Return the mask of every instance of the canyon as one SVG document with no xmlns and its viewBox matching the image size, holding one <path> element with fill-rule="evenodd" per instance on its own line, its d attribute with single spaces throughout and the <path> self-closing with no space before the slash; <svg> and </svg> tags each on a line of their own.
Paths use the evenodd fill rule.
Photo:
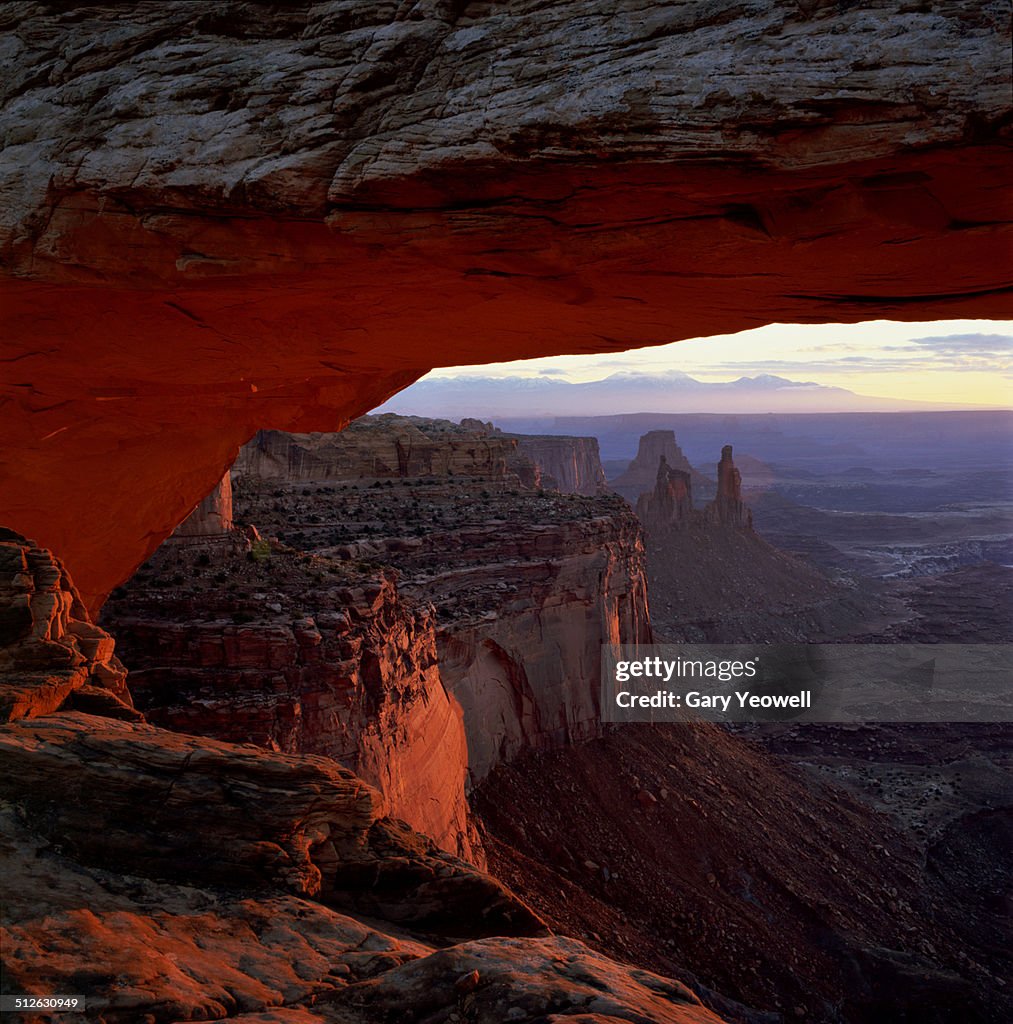
<svg viewBox="0 0 1013 1024">
<path fill-rule="evenodd" d="M 43 857 L 55 887 L 45 915 L 16 899 L 6 923 L 15 986 L 60 981 L 94 961 L 124 963 L 152 941 L 155 960 L 86 982 L 101 1020 L 128 1021 L 158 998 L 166 1021 L 283 1008 L 295 1021 L 372 1020 L 429 1005 L 491 1023 L 515 1005 L 537 1015 L 550 997 L 541 973 L 563 954 L 575 974 L 552 974 L 568 1008 L 602 1006 L 620 1020 L 772 1022 L 784 1011 L 816 1020 L 859 1020 L 895 1010 L 984 1023 L 1003 1011 L 997 981 L 1004 969 L 986 886 L 960 882 L 991 931 L 969 933 L 945 886 L 932 878 L 902 825 L 886 826 L 854 783 L 854 749 L 815 758 L 816 780 L 793 779 L 755 741 L 794 757 L 805 733 L 756 734 L 752 744 L 705 726 L 602 732 L 597 712 L 599 644 L 652 638 L 646 594 L 666 595 L 654 556 L 667 552 L 672 579 L 693 591 L 669 621 L 691 631 L 709 580 L 754 608 L 757 637 L 781 617 L 805 628 L 798 600 L 811 609 L 815 593 L 839 600 L 830 583 L 754 534 L 730 449 L 722 451 L 715 498 L 701 508 L 671 506 L 645 531 L 620 497 L 570 495 L 519 480 L 516 437 L 491 450 L 486 426 L 415 420 L 427 473 L 408 477 L 399 419 L 376 416 L 339 435 L 256 437 L 237 462 L 235 485 L 225 478 L 130 581 L 112 593 L 99 627 L 74 624 L 88 615 L 60 564 L 13 534 L 11 607 L 36 609 L 41 626 L 23 612 L 17 636 L 65 659 L 81 634 L 102 640 L 78 653 L 73 692 L 18 707 L 0 742 L 7 775 L 4 845 L 17 878 Z M 932 865 L 972 854 L 985 873 L 996 864 L 986 825 L 933 842 Z M 691 479 L 660 459 L 653 498 Z M 88 893 L 89 920 L 77 918 L 62 878 Z M 778 564 L 792 589 L 787 610 L 773 600 Z M 100 790 L 110 832 L 87 829 Z M 741 640 L 745 621 L 723 609 L 714 619 Z M 108 686 L 103 701 L 77 704 L 97 675 Z M 940 769 L 930 760 L 910 786 L 934 785 Z M 197 982 L 211 966 L 228 984 L 201 989 Z M 43 949 L 55 949 L 48 973 L 32 974 Z M 862 768 L 869 785 L 896 762 Z M 131 670 L 125 685 L 107 628 Z M 750 578 L 767 589 L 763 602 L 749 597 Z M 735 965 L 758 957 L 763 969 L 743 974 Z M 833 862 L 836 888 L 827 896 L 826 857 Z M 986 814 L 997 777 L 978 796 Z M 264 932 L 267 913 L 285 922 Z M 767 910 L 743 914 L 743 899 Z M 855 795 L 834 787 L 839 772 Z"/>
<path fill-rule="evenodd" d="M 743 501 L 741 472 L 735 464 L 731 445 L 723 445 L 714 480 L 691 466 L 671 430 L 653 430 L 641 436 L 636 457 L 613 484 L 621 494 L 642 490 L 636 501 L 636 513 L 644 528 L 646 567 L 651 597 L 651 621 L 656 642 L 837 642 L 881 627 L 887 608 L 883 597 L 851 583 L 844 587 L 810 563 L 777 548 L 754 530 L 752 512 Z M 694 486 L 700 481 L 711 500 L 694 503 Z M 653 484 L 646 485 L 652 461 L 656 468 Z"/>
<path fill-rule="evenodd" d="M 707 733 L 666 740 L 653 755 L 594 731 L 592 683 L 600 638 L 650 637 L 639 524 L 619 498 L 586 494 L 588 450 L 546 468 L 493 431 L 463 447 L 403 430 L 420 448 L 388 447 L 368 484 L 319 479 L 326 439 L 431 369 L 549 354 L 608 352 L 769 324 L 1009 315 L 1009 12 L 999 3 L 655 4 L 623 12 L 580 0 L 554 5 L 236 3 L 137 6 L 9 4 L 0 9 L 0 367 L 0 708 L 0 843 L 3 848 L 5 985 L 18 992 L 86 991 L 92 1021 L 233 1019 L 240 1024 L 423 1021 L 756 1022 L 776 1016 L 891 1014 L 883 993 L 901 993 L 917 1019 L 988 1022 L 1006 1013 L 991 918 L 975 938 L 939 887 L 917 904 L 917 855 L 850 799 L 787 788 L 772 756 Z M 615 821 L 573 791 L 581 774 L 604 790 L 608 762 L 641 765 L 632 812 L 664 829 L 619 831 L 617 857 L 640 905 L 565 913 L 566 867 L 555 837 Z M 707 839 L 689 880 L 698 893 L 725 893 L 699 911 L 706 937 L 694 946 L 691 923 L 665 932 L 676 956 L 653 960 L 635 929 L 594 938 L 592 920 L 639 924 L 651 903 L 651 878 L 635 868 L 637 850 L 697 831 Z M 755 884 L 782 909 L 790 936 L 770 959 L 784 994 L 795 972 L 815 993 L 795 1006 L 734 967 L 772 932 L 759 922 L 742 942 L 729 942 L 731 898 L 751 902 L 755 875 L 725 853 L 743 833 L 763 863 L 802 861 Z M 983 911 L 996 896 L 967 873 L 1002 836 L 990 816 L 933 849 L 933 867 Z M 276 431 L 296 432 L 302 481 L 268 476 L 280 442 Z M 745 786 L 735 820 L 691 781 L 703 763 L 714 785 Z M 237 476 L 231 525 L 225 475 L 254 436 L 265 446 Z M 897 890 L 884 910 L 860 875 L 875 862 L 871 883 Z M 617 847 L 606 842 L 583 860 L 607 869 Z M 696 794 L 669 810 L 661 781 Z M 521 866 L 536 861 L 546 885 L 524 888 Z M 510 849 L 504 831 L 522 817 L 532 826 Z M 828 947 L 851 967 L 829 979 Z M 541 651 L 543 625 L 559 637 L 559 652 Z M 779 800 L 793 792 L 805 809 L 795 818 Z M 919 591 L 929 625 L 937 592 Z M 829 857 L 835 901 L 822 894 Z M 468 821 L 469 794 L 485 823 Z"/>
<path fill-rule="evenodd" d="M 799 640 L 846 635 L 884 610 L 767 543 L 752 528 L 731 449 L 722 450 L 713 500 L 693 508 L 690 474 L 669 468 L 664 453 L 678 447 L 670 432 L 644 437 L 641 449 L 659 449 L 655 490 L 641 497 L 645 541 L 627 505 L 615 496 L 571 497 L 520 483 L 506 457 L 487 458 L 488 423 L 412 420 L 412 429 L 448 451 L 426 455 L 427 475 L 407 476 L 378 453 L 395 453 L 405 425 L 394 416 L 368 417 L 340 435 L 270 436 L 271 461 L 264 461 L 264 438 L 254 439 L 238 460 L 233 517 L 272 541 L 269 557 L 209 563 L 198 546 L 186 558 L 173 540 L 108 602 L 103 623 L 116 633 L 131 668 L 133 698 L 152 722 L 177 730 L 284 750 L 327 753 L 374 785 L 391 812 L 511 886 L 551 929 L 576 936 L 603 954 L 676 978 L 724 1020 L 760 1023 L 785 1011 L 817 1020 L 853 1020 L 898 1011 L 985 1022 L 1002 1005 L 996 980 L 1006 969 L 991 940 L 970 935 L 944 884 L 925 870 L 908 818 L 887 826 L 869 804 L 887 790 L 871 784 L 905 770 L 912 795 L 952 776 L 937 758 L 916 771 L 901 763 L 887 727 L 870 760 L 832 730 L 826 749 L 805 747 L 806 729 L 739 730 L 750 742 L 705 725 L 602 731 L 597 712 L 597 649 L 602 640 Z M 404 659 L 370 681 L 360 668 L 357 713 L 322 716 L 312 706 L 336 654 L 326 613 L 306 611 L 335 599 L 355 622 L 365 614 L 345 578 L 384 579 L 401 616 L 424 613 L 434 686 L 423 698 L 428 707 L 450 703 L 463 744 L 438 743 L 439 772 L 412 768 L 433 754 L 425 730 L 415 725 Z M 326 634 L 314 658 L 295 667 L 291 649 L 268 653 L 255 640 L 306 626 L 309 618 Z M 1001 787 L 1000 737 L 988 778 L 951 805 L 960 816 L 987 811 Z M 397 635 L 389 623 L 361 632 L 360 665 Z M 247 637 L 252 660 L 240 674 L 217 654 L 237 634 Z M 984 831 L 969 840 L 983 872 L 996 870 Z M 802 777 L 792 777 L 756 743 L 794 758 Z M 935 839 L 934 863 L 957 854 L 952 838 Z M 411 770 L 415 784 L 399 803 L 396 774 Z M 674 479 L 685 486 L 682 504 L 664 503 Z M 826 857 L 834 864 L 834 895 L 827 896 Z M 969 884 L 966 895 L 980 903 L 988 893 Z M 763 966 L 745 975 L 733 965 L 749 961 Z M 368 761 L 380 749 L 386 776 Z M 469 464 L 448 453 L 479 452 Z M 307 572 L 293 573 L 291 559 L 305 561 Z M 321 459 L 308 470 L 307 445 Z M 968 733 L 979 758 L 988 750 Z M 407 657 L 418 659 L 418 632 Z"/>
<path fill-rule="evenodd" d="M 87 1019 L 114 1022 L 220 1019 L 298 1022 L 390 1020 L 392 1015 L 461 1012 L 472 1021 L 492 1022 L 543 1015 L 547 999 L 566 1016 L 586 1011 L 595 1019 L 654 1020 L 683 1024 L 718 1022 L 687 987 L 649 972 L 621 966 L 574 940 L 551 937 L 541 919 L 493 878 L 445 852 L 401 821 L 383 817 L 384 797 L 330 757 L 285 754 L 247 743 L 222 742 L 149 724 L 122 698 L 111 636 L 91 624 L 61 564 L 28 540 L 8 532 L 0 541 L 3 570 L 4 654 L 20 671 L 2 678 L 8 720 L 0 730 L 0 840 L 4 854 L 4 985 L 16 991 L 44 994 L 71 985 L 87 993 Z M 99 680 L 107 695 L 78 711 L 74 698 Z M 28 1022 L 52 1019 L 43 1011 L 21 1015 Z"/>
<path fill-rule="evenodd" d="M 620 501 L 519 488 L 504 459 L 475 458 L 465 473 L 460 443 L 484 436 L 424 423 L 442 434 L 436 474 L 402 479 L 407 492 L 393 496 L 391 475 L 362 485 L 358 464 L 334 455 L 342 443 L 362 454 L 362 437 L 312 439 L 357 481 L 338 499 L 332 471 L 310 490 L 304 438 L 292 437 L 286 491 L 260 440 L 253 442 L 236 492 L 226 477 L 106 607 L 104 617 L 134 668 L 128 693 L 110 634 L 93 624 L 60 562 L 17 535 L 4 536 L 5 657 L 31 675 L 4 674 L 9 721 L 0 738 L 6 886 L 43 868 L 55 889 L 46 901 L 9 900 L 4 919 L 5 983 L 25 991 L 71 982 L 88 991 L 89 1019 L 126 1022 L 153 1011 L 157 1020 L 231 1017 L 283 1006 L 289 1020 L 388 1019 L 389 1014 L 457 1006 L 471 1020 L 527 1019 L 555 1000 L 561 1011 L 586 1010 L 613 1019 L 717 1022 L 688 987 L 639 969 L 624 968 L 577 941 L 551 938 L 542 919 L 483 870 L 485 853 L 463 799 L 466 769 L 473 785 L 506 757 L 588 738 L 599 731 L 594 673 L 602 640 L 649 639 L 639 526 Z M 401 523 L 434 521 L 428 541 L 376 535 L 392 505 Z M 401 426 L 388 421 L 363 427 L 379 453 L 394 450 Z M 355 528 L 350 509 L 362 510 L 365 540 L 331 544 L 334 527 Z M 489 486 L 510 514 L 510 530 L 488 518 Z M 490 616 L 487 599 L 513 584 L 518 598 Z M 276 526 L 300 532 L 301 551 L 270 536 Z M 496 707 L 489 694 L 505 681 L 521 686 Z M 408 586 L 377 562 L 362 561 L 369 555 L 398 562 Z M 542 633 L 560 660 L 538 656 L 533 630 Z M 256 509 L 264 531 L 237 522 Z M 78 704 L 100 681 L 106 698 Z M 66 683 L 54 686 L 54 670 L 68 664 Z M 91 828 L 101 792 L 103 829 Z M 88 894 L 84 911 L 66 887 Z M 411 595 L 440 596 L 437 609 Z M 413 503 L 415 517 L 398 508 L 398 499 Z M 268 914 L 285 922 L 265 933 Z M 388 921 L 388 933 L 360 921 Z"/>
<path fill-rule="evenodd" d="M 222 739 L 257 742 L 278 749 L 330 754 L 394 798 L 395 813 L 466 856 L 463 786 L 480 781 L 495 764 L 522 751 L 586 740 L 599 731 L 599 653 L 602 642 L 645 642 L 651 634 L 639 523 L 614 496 L 582 497 L 522 485 L 514 471 L 523 441 L 441 421 L 404 422 L 384 416 L 361 419 L 340 435 L 257 435 L 236 462 L 236 507 L 250 526 L 281 539 L 252 564 L 233 552 L 212 560 L 201 547 L 171 539 L 107 604 L 101 621 L 116 633 L 131 665 L 133 694 L 154 722 Z M 556 438 L 550 450 L 554 459 L 568 445 L 574 466 L 588 445 Z M 526 477 L 541 481 L 544 467 L 528 463 Z"/>
</svg>

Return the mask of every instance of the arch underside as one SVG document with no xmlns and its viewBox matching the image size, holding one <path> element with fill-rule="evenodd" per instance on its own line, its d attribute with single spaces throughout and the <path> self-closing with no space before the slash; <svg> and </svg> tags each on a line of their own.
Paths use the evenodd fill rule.
<svg viewBox="0 0 1013 1024">
<path fill-rule="evenodd" d="M 92 609 L 198 504 L 256 429 L 335 430 L 436 366 L 632 348 L 783 322 L 810 323 L 1010 316 L 1010 306 L 1009 19 L 989 5 L 941 4 L 929 12 L 884 2 L 847 10 L 841 5 L 644 5 L 635 17 L 588 10 L 585 4 L 515 4 L 506 12 L 433 1 L 404 14 L 376 5 L 339 24 L 327 3 L 262 9 L 255 24 L 216 15 L 193 19 L 190 4 L 162 5 L 140 14 L 33 9 L 7 27 L 13 52 L 0 122 L 9 143 L 0 162 L 0 315 L 0 521 L 61 555 Z M 732 40 L 751 40 L 745 60 Z"/>
</svg>

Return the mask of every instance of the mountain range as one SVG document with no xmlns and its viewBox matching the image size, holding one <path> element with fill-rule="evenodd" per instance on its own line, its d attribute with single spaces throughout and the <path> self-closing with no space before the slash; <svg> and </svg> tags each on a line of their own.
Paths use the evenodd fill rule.
<svg viewBox="0 0 1013 1024">
<path fill-rule="evenodd" d="M 379 411 L 456 419 L 466 416 L 484 419 L 517 416 L 606 415 L 632 412 L 725 413 L 792 412 L 796 413 L 916 411 L 968 407 L 862 395 L 843 388 L 793 380 L 769 374 L 742 377 L 728 382 L 704 382 L 678 370 L 655 372 L 619 372 L 599 380 L 576 383 L 553 377 L 428 376 L 391 398 Z"/>
</svg>

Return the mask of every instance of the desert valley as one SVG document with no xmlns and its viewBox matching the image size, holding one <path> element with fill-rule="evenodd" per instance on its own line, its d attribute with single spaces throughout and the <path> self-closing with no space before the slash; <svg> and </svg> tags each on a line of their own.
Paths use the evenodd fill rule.
<svg viewBox="0 0 1013 1024">
<path fill-rule="evenodd" d="M 989 1024 L 1013 1018 L 1013 731 L 1008 672 L 974 709 L 942 686 L 944 651 L 965 651 L 959 681 L 974 689 L 980 651 L 1008 659 L 1013 633 L 1013 415 L 1010 411 L 1011 55 L 1008 2 L 798 2 L 391 2 L 216 0 L 91 4 L 21 0 L 0 5 L 0 1012 L 22 1024 Z M 760 716 L 732 723 L 685 715 L 618 725 L 604 707 L 608 652 L 694 644 L 798 651 L 809 667 L 835 652 L 915 651 L 901 681 L 925 715 Z"/>
<path fill-rule="evenodd" d="M 162 729 L 280 752 L 330 757 L 377 789 L 383 809 L 452 854 L 504 883 L 524 901 L 526 924 L 575 936 L 618 961 L 677 977 L 726 1020 L 764 1020 L 797 1008 L 810 1020 L 867 1020 L 896 1010 L 899 979 L 919 978 L 904 1012 L 991 1015 L 1002 1002 L 1002 881 L 1009 800 L 1007 725 L 743 726 L 732 734 L 708 725 L 603 727 L 597 702 L 600 643 L 663 640 L 874 642 L 947 639 L 927 594 L 945 592 L 948 630 L 966 630 L 969 614 L 982 641 L 1008 640 L 1013 571 L 994 562 L 913 561 L 918 574 L 844 570 L 827 556 L 838 547 L 817 533 L 819 561 L 771 545 L 741 497 L 755 494 L 777 508 L 779 473 L 796 488 L 789 466 L 768 468 L 747 454 L 737 493 L 721 493 L 735 463 L 692 466 L 670 430 L 649 431 L 609 485 L 595 437 L 509 433 L 477 420 L 447 421 L 389 415 L 360 419 L 340 434 L 258 433 L 219 486 L 106 605 L 101 620 L 128 665 L 135 712 Z M 854 500 L 872 504 L 866 477 L 840 470 L 802 479 L 854 481 Z M 995 523 L 1009 531 L 1001 503 L 1009 473 L 992 473 Z M 428 899 L 408 897 L 408 920 L 432 927 Z M 936 537 L 920 531 L 921 547 L 950 544 L 947 515 L 939 515 Z M 800 533 L 816 510 L 792 503 Z M 944 866 L 964 864 L 959 887 Z M 888 485 L 879 504 L 895 508 L 897 499 Z M 840 880 L 827 890 L 827 856 Z M 978 907 L 973 930 L 966 927 L 966 906 Z M 757 963 L 745 976 L 730 964 Z M 1001 586 L 983 591 L 983 575 Z M 832 970 L 842 956 L 855 966 Z"/>
</svg>

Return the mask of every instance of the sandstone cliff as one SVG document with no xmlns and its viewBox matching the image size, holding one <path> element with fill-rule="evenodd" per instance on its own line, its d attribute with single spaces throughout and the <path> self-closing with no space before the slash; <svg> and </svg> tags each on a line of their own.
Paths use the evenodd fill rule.
<svg viewBox="0 0 1013 1024">
<path fill-rule="evenodd" d="M 543 477 L 542 485 L 556 489 L 563 493 L 591 496 L 606 490 L 607 483 L 601 463 L 598 442 L 594 437 L 573 437 L 550 435 L 505 435 L 516 439 L 519 452 L 538 466 Z"/>
<path fill-rule="evenodd" d="M 231 474 L 227 471 L 212 490 L 176 529 L 173 534 L 174 538 L 201 539 L 214 539 L 228 537 L 233 530 Z"/>
<path fill-rule="evenodd" d="M 264 425 L 296 431 L 336 430 L 434 366 L 632 347 L 783 322 L 1007 316 L 1009 22 L 1004 4 L 946 1 L 926 7 L 887 0 L 866 4 L 647 4 L 632 13 L 579 2 L 482 7 L 428 0 L 410 7 L 299 2 L 281 7 L 168 3 L 141 7 L 8 4 L 4 7 L 0 179 L 0 357 L 6 367 L 0 460 L 0 521 L 62 554 L 93 611 L 209 491 L 247 440 Z"/>
<path fill-rule="evenodd" d="M 392 812 L 461 856 L 481 857 L 469 834 L 463 787 L 517 752 L 583 740 L 597 732 L 600 643 L 645 641 L 650 636 L 642 539 L 636 518 L 613 497 L 586 498 L 518 489 L 517 475 L 519 441 L 483 424 L 368 416 L 340 435 L 293 436 L 264 431 L 245 448 L 235 470 L 241 514 L 285 540 L 274 556 L 246 560 L 168 545 L 106 604 L 103 621 L 116 632 L 133 670 L 133 692 L 153 722 L 186 731 L 286 751 L 330 754 L 378 788 Z M 402 576 L 400 587 L 378 567 L 394 566 Z"/>
<path fill-rule="evenodd" d="M 402 478 L 429 476 L 457 476 L 505 479 L 508 464 L 516 455 L 516 442 L 493 431 L 469 429 L 446 421 L 388 414 L 359 418 L 341 433 L 292 434 L 261 429 L 241 450 L 233 469 L 234 476 L 285 482 Z"/>
<path fill-rule="evenodd" d="M 65 568 L 48 552 L 9 532 L 0 539 L 0 664 L 0 695 L 9 720 L 0 725 L 0 840 L 6 856 L 0 882 L 5 989 L 34 996 L 73 991 L 87 999 L 89 1016 L 114 1024 L 133 1024 L 136 1020 L 280 1019 L 297 1024 L 380 1023 L 424 1011 L 445 1018 L 463 1008 L 477 1024 L 498 1024 L 520 1007 L 523 1020 L 535 1020 L 560 1001 L 587 1021 L 654 1020 L 668 1024 L 721 1024 L 682 984 L 622 966 L 572 940 L 546 937 L 541 920 L 496 880 L 442 851 L 402 822 L 382 818 L 383 797 L 330 757 L 288 754 L 174 732 L 137 720 L 124 700 L 97 701 L 83 714 L 49 686 L 48 705 L 22 699 L 23 683 L 69 678 L 76 696 L 98 680 L 123 690 L 110 636 L 90 623 Z M 24 1017 L 40 1024 L 49 1014 Z"/>
<path fill-rule="evenodd" d="M 597 730 L 601 642 L 641 642 L 651 637 L 640 525 L 628 507 L 613 496 L 586 497 L 517 489 L 504 482 L 450 477 L 361 482 L 357 485 L 279 488 L 277 482 L 241 488 L 237 500 L 244 516 L 294 546 L 332 560 L 395 567 L 401 578 L 399 591 L 419 604 L 434 604 L 438 659 L 442 680 L 463 712 L 470 779 L 482 778 L 493 764 L 520 751 L 585 739 Z"/>
<path fill-rule="evenodd" d="M 170 542 L 107 604 L 102 622 L 116 634 L 131 669 L 131 691 L 151 722 L 169 729 L 289 753 L 326 755 L 349 768 L 380 791 L 383 812 L 401 818 L 454 854 L 482 861 L 469 830 L 464 793 L 468 756 L 460 709 L 445 691 L 438 666 L 434 617 L 426 607 L 402 599 L 392 578 L 378 570 L 366 572 L 330 561 L 263 546 L 254 562 L 228 553 L 212 560 Z"/>
<path fill-rule="evenodd" d="M 559 746 L 586 740 L 600 731 L 600 660 L 602 643 L 649 643 L 651 636 L 640 529 L 633 516 L 618 509 L 571 523 L 512 524 L 509 542 L 498 528 L 468 532 L 469 561 L 412 582 L 412 588 L 429 596 L 448 613 L 438 635 L 441 671 L 446 684 L 463 709 L 467 737 L 470 780 L 479 782 L 497 764 L 527 750 Z"/>
<path fill-rule="evenodd" d="M 114 652 L 114 639 L 91 622 L 79 595 L 63 565 L 51 553 L 12 531 L 0 529 L 0 721 L 37 717 L 64 708 L 76 708 L 133 720 L 143 717 L 135 712 L 125 683 L 126 671 Z"/>
</svg>

